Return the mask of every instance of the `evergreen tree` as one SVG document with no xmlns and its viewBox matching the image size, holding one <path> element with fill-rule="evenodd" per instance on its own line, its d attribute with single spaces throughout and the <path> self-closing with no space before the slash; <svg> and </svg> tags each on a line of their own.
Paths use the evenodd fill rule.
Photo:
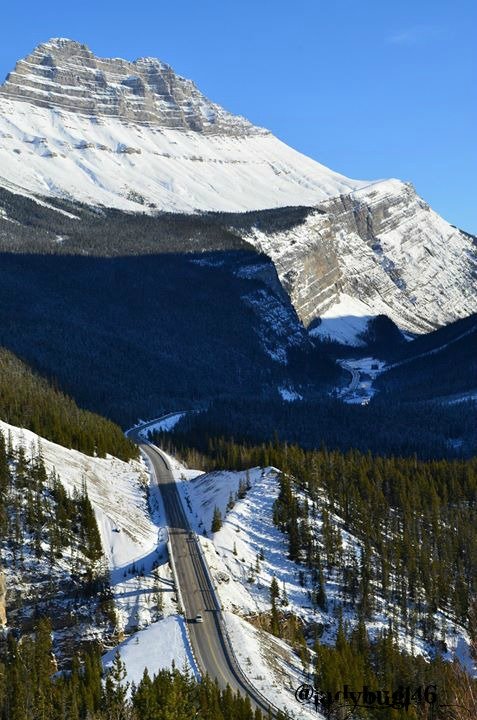
<svg viewBox="0 0 477 720">
<path fill-rule="evenodd" d="M 277 602 L 280 593 L 278 583 L 274 575 L 271 582 L 269 594 L 270 594 L 271 609 L 270 632 L 277 637 L 281 636 L 280 626 L 279 615 L 277 608 Z"/>
<path fill-rule="evenodd" d="M 211 532 L 214 532 L 213 533 L 217 532 L 221 529 L 222 525 L 222 516 L 220 510 L 216 505 L 213 513 L 213 517 L 211 527 Z"/>
<path fill-rule="evenodd" d="M 114 657 L 113 663 L 106 677 L 104 692 L 104 697 L 103 706 L 107 714 L 108 720 L 129 720 L 128 704 L 126 700 L 129 686 L 129 682 L 125 682 L 126 676 L 126 669 L 118 650 Z"/>
</svg>

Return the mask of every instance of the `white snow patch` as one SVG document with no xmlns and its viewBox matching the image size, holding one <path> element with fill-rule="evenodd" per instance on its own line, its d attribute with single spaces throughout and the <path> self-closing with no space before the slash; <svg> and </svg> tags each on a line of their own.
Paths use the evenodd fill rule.
<svg viewBox="0 0 477 720">
<path fill-rule="evenodd" d="M 315 719 L 322 716 L 301 706 L 294 696 L 295 691 L 303 682 L 307 682 L 307 678 L 304 674 L 297 656 L 286 643 L 254 627 L 250 623 L 227 611 L 224 615 L 228 632 L 232 642 L 235 656 L 244 674 L 266 699 L 274 706 L 287 711 L 294 718 L 301 720 Z"/>
<path fill-rule="evenodd" d="M 303 396 L 292 388 L 285 386 L 281 386 L 278 390 L 283 400 L 289 402 L 297 401 L 303 399 Z"/>
<path fill-rule="evenodd" d="M 27 193 L 72 197 L 85 203 L 138 211 L 136 192 L 141 198 L 141 210 L 154 212 L 158 209 L 178 212 L 194 212 L 198 210 L 241 211 L 292 205 L 314 205 L 323 200 L 361 188 L 369 183 L 346 178 L 292 149 L 267 132 L 245 135 L 215 135 L 127 123 L 115 117 L 90 118 L 70 111 L 38 107 L 22 101 L 3 98 L 0 119 L 0 165 L 5 184 L 13 183 Z M 117 152 L 117 148 L 133 148 L 135 153 Z"/>
<path fill-rule="evenodd" d="M 470 401 L 477 400 L 477 391 L 462 394 L 458 397 L 453 396 L 453 398 L 446 401 L 447 404 L 456 404 L 458 403 Z"/>
<path fill-rule="evenodd" d="M 344 293 L 340 293 L 338 302 L 336 302 L 321 315 L 321 323 L 317 326 L 312 328 L 309 332 L 313 337 L 319 337 L 322 339 L 333 340 L 343 344 L 359 347 L 364 346 L 365 342 L 359 337 L 367 328 L 369 322 L 375 314 L 373 310 L 363 302 Z"/>
<path fill-rule="evenodd" d="M 137 685 L 140 681 L 146 668 L 151 678 L 161 669 L 171 668 L 173 663 L 178 670 L 195 669 L 195 664 L 186 650 L 188 646 L 183 616 L 173 615 L 152 624 L 129 637 L 116 647 L 105 654 L 102 659 L 103 666 L 106 670 L 111 667 L 115 655 L 118 650 L 125 665 L 127 674 L 126 681 Z"/>
<path fill-rule="evenodd" d="M 184 412 L 178 412 L 166 416 L 155 421 L 151 421 L 144 425 L 142 430 L 139 433 L 142 438 L 147 439 L 148 433 L 151 432 L 168 432 L 172 430 L 186 413 Z"/>
</svg>

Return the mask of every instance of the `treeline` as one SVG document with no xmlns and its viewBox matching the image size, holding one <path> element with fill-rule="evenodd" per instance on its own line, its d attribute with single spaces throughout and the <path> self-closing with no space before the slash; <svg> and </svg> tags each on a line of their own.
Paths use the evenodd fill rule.
<svg viewBox="0 0 477 720">
<path fill-rule="evenodd" d="M 74 654 L 70 671 L 54 675 L 56 669 L 52 653 L 51 626 L 47 620 L 40 620 L 32 636 L 19 643 L 9 635 L 6 652 L 0 663 L 0 720 L 251 720 L 261 720 L 265 717 L 259 710 L 253 711 L 249 699 L 234 693 L 228 688 L 222 691 L 215 682 L 206 677 L 199 683 L 187 672 L 181 673 L 176 669 L 160 671 L 152 677 L 146 671 L 138 685 L 130 688 L 125 679 L 125 667 L 118 653 L 110 670 L 103 676 L 99 648 L 91 643 Z"/>
<path fill-rule="evenodd" d="M 107 256 L 116 256 L 167 253 L 181 253 L 245 249 L 252 250 L 251 246 L 241 238 L 239 233 L 231 229 L 227 214 L 180 214 L 161 212 L 154 215 L 144 213 L 144 208 L 138 203 L 136 213 L 104 208 L 99 211 L 84 204 L 51 198 L 47 198 L 48 205 L 40 205 L 29 198 L 14 194 L 0 187 L 0 205 L 9 220 L 0 217 L 0 246 L 3 251 L 19 253 L 68 254 Z"/>
<path fill-rule="evenodd" d="M 30 198 L 12 193 L 0 187 L 0 206 L 4 211 L 7 218 L 0 217 L 0 248 L 9 252 L 24 252 L 56 254 L 86 254 L 102 256 L 112 256 L 166 253 L 182 253 L 246 249 L 251 251 L 253 247 L 241 236 L 254 226 L 267 233 L 282 231 L 304 223 L 310 212 L 317 212 L 316 208 L 290 207 L 240 213 L 206 212 L 199 214 L 171 213 L 157 211 L 153 214 L 146 214 L 139 194 L 136 213 L 104 208 L 99 211 L 84 204 L 56 198 L 47 198 L 47 204 L 41 205 Z M 148 206 L 148 213 L 155 210 Z"/>
<path fill-rule="evenodd" d="M 0 347 L 0 418 L 7 423 L 28 429 L 47 439 L 69 448 L 73 448 L 88 454 L 103 457 L 108 453 L 124 460 L 137 456 L 137 449 L 124 435 L 120 427 L 100 416 L 79 408 L 73 400 L 52 386 L 9 351 Z"/>
<path fill-rule="evenodd" d="M 467 402 L 447 406 L 436 403 L 421 403 L 401 402 L 397 397 L 378 396 L 366 406 L 347 404 L 327 396 L 314 400 L 287 402 L 257 397 L 217 399 L 211 403 L 206 411 L 184 415 L 169 438 L 179 449 L 182 444 L 208 454 L 209 438 L 233 438 L 239 442 L 248 444 L 267 443 L 276 437 L 280 442 L 296 443 L 307 449 L 324 447 L 345 451 L 351 448 L 382 455 L 411 456 L 415 454 L 422 459 L 468 457 L 477 453 L 477 403 Z"/>
</svg>

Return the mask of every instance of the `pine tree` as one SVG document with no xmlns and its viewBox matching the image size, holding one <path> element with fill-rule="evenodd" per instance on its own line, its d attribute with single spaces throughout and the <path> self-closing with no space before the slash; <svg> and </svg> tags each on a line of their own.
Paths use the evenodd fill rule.
<svg viewBox="0 0 477 720">
<path fill-rule="evenodd" d="M 217 532 L 221 529 L 222 525 L 222 516 L 220 510 L 216 505 L 213 513 L 213 517 L 211 527 L 211 532 L 214 532 L 213 533 Z"/>
<path fill-rule="evenodd" d="M 279 616 L 276 603 L 280 593 L 278 583 L 274 575 L 271 582 L 269 594 L 270 594 L 271 607 L 271 611 L 270 632 L 277 637 L 281 636 L 280 629 Z"/>
<path fill-rule="evenodd" d="M 45 619 L 41 619 L 36 628 L 34 648 L 34 660 L 36 680 L 35 697 L 35 717 L 39 720 L 49 720 L 53 709 L 52 692 L 52 687 L 50 677 L 54 669 L 52 661 L 52 642 L 51 635 L 52 629 L 50 620 Z"/>
<path fill-rule="evenodd" d="M 110 720 L 129 720 L 128 704 L 126 700 L 129 687 L 129 683 L 125 682 L 126 676 L 126 669 L 118 650 L 114 657 L 113 663 L 106 677 L 104 692 L 104 708 Z"/>
</svg>

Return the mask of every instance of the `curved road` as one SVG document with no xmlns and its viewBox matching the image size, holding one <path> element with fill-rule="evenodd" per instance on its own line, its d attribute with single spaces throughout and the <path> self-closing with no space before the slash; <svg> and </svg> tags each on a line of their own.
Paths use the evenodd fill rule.
<svg viewBox="0 0 477 720">
<path fill-rule="evenodd" d="M 195 534 L 191 530 L 184 512 L 180 496 L 176 484 L 169 466 L 159 449 L 143 440 L 139 434 L 149 423 L 128 431 L 127 436 L 137 443 L 150 460 L 163 500 L 168 524 L 170 541 L 176 572 L 176 581 L 180 589 L 193 652 L 201 673 L 217 679 L 219 686 L 224 689 L 228 684 L 234 691 L 238 691 L 243 695 L 248 695 L 254 707 L 259 708 L 266 716 L 270 709 L 274 717 L 273 709 L 259 693 L 243 678 L 238 670 L 221 626 L 222 621 L 220 606 L 210 580 Z M 200 613 L 203 617 L 203 623 L 195 623 L 195 616 Z"/>
<path fill-rule="evenodd" d="M 351 373 L 352 377 L 351 381 L 349 385 L 346 389 L 346 394 L 353 392 L 357 389 L 360 379 L 360 372 L 354 368 L 345 361 L 341 361 L 341 366 L 346 370 Z"/>
</svg>

